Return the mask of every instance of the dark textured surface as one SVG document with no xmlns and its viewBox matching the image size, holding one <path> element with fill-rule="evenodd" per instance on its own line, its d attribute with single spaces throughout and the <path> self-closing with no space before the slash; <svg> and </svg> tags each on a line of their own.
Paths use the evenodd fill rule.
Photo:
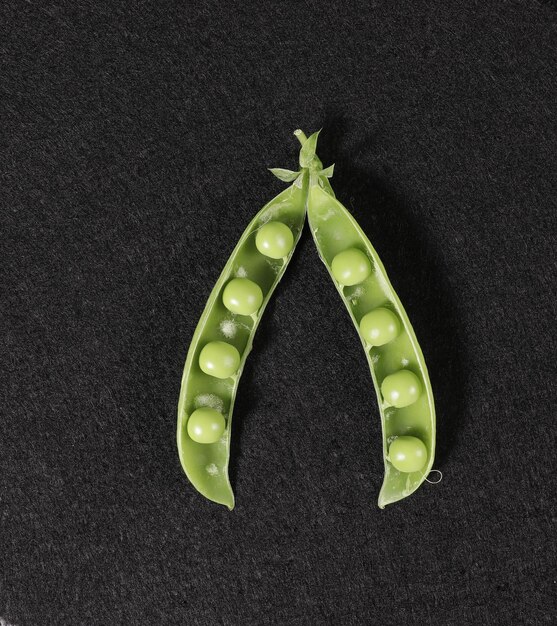
<svg viewBox="0 0 557 626">
<path fill-rule="evenodd" d="M 0 621 L 20 626 L 102 624 L 280 625 L 439 624 L 445 625 L 554 624 L 557 585 L 555 537 L 555 285 L 557 14 L 551 3 L 521 0 L 502 2 L 408 2 L 298 3 L 216 2 L 140 2 L 104 7 L 92 2 L 6 2 L 1 9 L 2 96 L 1 225 Z M 195 494 L 182 473 L 175 448 L 175 412 L 185 352 L 209 291 L 246 223 L 264 203 L 283 188 L 264 168 L 294 166 L 298 147 L 290 133 L 299 125 L 308 132 L 324 125 L 320 155 L 325 164 L 337 162 L 333 188 L 373 241 L 412 320 L 427 359 L 437 400 L 440 486 L 426 485 L 410 498 L 381 512 L 375 505 L 382 478 L 379 415 L 362 348 L 307 234 L 260 327 L 240 388 L 236 411 L 232 473 L 238 507 L 231 513 Z"/>
</svg>

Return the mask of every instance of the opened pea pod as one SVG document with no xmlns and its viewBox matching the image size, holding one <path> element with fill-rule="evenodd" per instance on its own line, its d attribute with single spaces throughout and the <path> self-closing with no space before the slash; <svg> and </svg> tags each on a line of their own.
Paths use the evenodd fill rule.
<svg viewBox="0 0 557 626">
<path fill-rule="evenodd" d="M 234 496 L 228 475 L 233 407 L 239 380 L 247 356 L 251 349 L 254 335 L 267 303 L 286 268 L 298 241 L 304 224 L 307 189 L 307 175 L 302 173 L 298 176 L 283 170 L 272 170 L 280 179 L 293 181 L 292 185 L 272 200 L 258 213 L 245 230 L 213 288 L 194 334 L 185 363 L 178 406 L 177 443 L 182 467 L 194 487 L 209 500 L 225 505 L 231 510 L 234 506 Z"/>
<path fill-rule="evenodd" d="M 360 335 L 378 399 L 382 425 L 385 475 L 379 499 L 381 509 L 413 493 L 427 477 L 433 464 L 435 447 L 435 412 L 432 391 L 424 358 L 409 320 L 376 252 L 356 221 L 336 199 L 329 182 L 334 166 L 324 169 L 316 153 L 318 132 L 308 138 L 299 130 L 295 132 L 301 144 L 299 172 L 278 169 L 272 170 L 277 177 L 292 184 L 263 208 L 247 227 L 216 283 L 194 334 L 185 365 L 178 408 L 178 448 L 182 466 L 194 487 L 209 499 L 233 509 L 234 497 L 228 475 L 232 413 L 238 382 L 257 327 L 267 303 L 286 268 L 301 234 L 307 210 L 311 231 L 320 256 L 327 268 Z"/>
<path fill-rule="evenodd" d="M 336 198 L 328 179 L 332 174 L 331 168 L 325 171 L 316 156 L 311 164 L 307 204 L 308 220 L 317 249 L 358 331 L 367 359 L 378 400 L 382 424 L 385 476 L 378 503 L 380 508 L 409 496 L 421 485 L 431 470 L 435 449 L 435 412 L 433 395 L 425 360 L 408 317 L 389 280 L 379 256 L 354 218 Z M 316 138 L 314 134 L 311 138 L 315 149 Z"/>
</svg>

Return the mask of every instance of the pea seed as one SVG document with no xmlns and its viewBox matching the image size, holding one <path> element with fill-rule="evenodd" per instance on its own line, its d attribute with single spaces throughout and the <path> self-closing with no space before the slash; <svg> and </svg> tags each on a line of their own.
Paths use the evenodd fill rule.
<svg viewBox="0 0 557 626">
<path fill-rule="evenodd" d="M 391 310 L 380 307 L 364 315 L 360 322 L 360 333 L 367 343 L 373 346 L 381 346 L 391 341 L 397 337 L 400 331 L 400 323 L 398 318 Z"/>
<path fill-rule="evenodd" d="M 389 459 L 393 466 L 398 470 L 405 473 L 415 472 L 421 470 L 427 462 L 427 449 L 424 443 L 418 438 L 411 436 L 400 436 L 391 443 L 389 449 Z"/>
<path fill-rule="evenodd" d="M 246 278 L 234 278 L 225 287 L 222 298 L 226 308 L 232 312 L 241 315 L 252 315 L 259 309 L 263 301 L 263 294 L 261 288 L 254 282 Z"/>
<path fill-rule="evenodd" d="M 293 247 L 294 243 L 294 238 L 292 232 L 288 226 L 281 222 L 273 221 L 267 223 L 260 228 L 256 236 L 256 246 L 259 252 L 264 255 L 273 259 L 278 259 L 286 257 Z"/>
<path fill-rule="evenodd" d="M 332 272 L 334 277 L 341 285 L 352 286 L 362 282 L 371 274 L 371 264 L 368 258 L 362 251 L 353 248 L 338 253 L 334 258 L 331 265 Z"/>
<path fill-rule="evenodd" d="M 199 359 L 199 365 L 202 371 L 211 376 L 221 379 L 225 379 L 235 374 L 240 364 L 240 355 L 237 349 L 233 346 L 225 342 L 219 341 L 214 341 L 205 345 L 200 354 Z"/>
<path fill-rule="evenodd" d="M 207 444 L 214 443 L 220 439 L 225 430 L 225 420 L 222 414 L 218 411 L 209 407 L 204 407 L 196 410 L 191 414 L 187 423 L 187 429 L 189 437 L 198 443 Z"/>
<path fill-rule="evenodd" d="M 400 371 L 390 375 L 385 378 L 381 386 L 382 393 L 385 400 L 394 407 L 401 408 L 411 405 L 417 400 L 421 393 L 422 387 L 418 377 L 412 372 L 408 370 L 400 370 Z"/>
</svg>

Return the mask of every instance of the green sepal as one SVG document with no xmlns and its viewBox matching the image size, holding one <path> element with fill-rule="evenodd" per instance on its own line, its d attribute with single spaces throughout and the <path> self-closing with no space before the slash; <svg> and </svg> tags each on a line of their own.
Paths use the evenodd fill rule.
<svg viewBox="0 0 557 626">
<path fill-rule="evenodd" d="M 310 167 L 316 156 L 316 148 L 319 134 L 321 131 L 319 130 L 311 135 L 304 143 L 300 151 L 299 160 L 300 165 L 302 168 L 306 168 Z"/>
<path fill-rule="evenodd" d="M 332 178 L 333 176 L 334 168 L 334 164 L 332 164 L 332 165 L 324 169 L 320 172 L 320 175 L 325 177 L 328 178 Z"/>
<path fill-rule="evenodd" d="M 269 171 L 279 179 L 284 182 L 291 182 L 295 180 L 299 176 L 300 172 L 292 171 L 287 169 L 279 168 L 269 168 Z"/>
<path fill-rule="evenodd" d="M 294 184 L 294 186 L 300 189 L 304 188 L 303 187 L 304 177 L 304 172 L 300 172 L 293 184 Z"/>
</svg>

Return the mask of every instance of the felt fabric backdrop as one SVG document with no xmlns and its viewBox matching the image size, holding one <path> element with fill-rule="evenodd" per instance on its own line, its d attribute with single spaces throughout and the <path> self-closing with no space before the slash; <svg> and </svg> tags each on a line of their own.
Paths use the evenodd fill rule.
<svg viewBox="0 0 557 626">
<path fill-rule="evenodd" d="M 555 477 L 555 274 L 557 14 L 554 5 L 532 0 L 454 2 L 369 0 L 353 2 L 109 2 L 51 2 L 4 2 L 1 9 L 2 95 L 1 230 L 0 623 L 18 626 L 102 624 L 275 625 L 443 624 L 449 625 L 554 624 L 556 620 Z M 383 474 L 379 414 L 362 347 L 306 230 L 294 259 L 261 324 L 239 388 L 234 424 L 231 474 L 238 504 L 233 513 L 201 498 L 181 471 L 175 444 L 176 405 L 186 350 L 213 284 L 250 217 L 285 186 L 266 171 L 266 167 L 296 167 L 298 146 L 291 132 L 299 126 L 309 133 L 323 126 L 319 154 L 325 165 L 337 163 L 332 186 L 375 245 L 414 325 L 428 364 L 437 402 L 439 486 L 425 485 L 412 497 L 382 511 L 375 506 Z"/>
</svg>

